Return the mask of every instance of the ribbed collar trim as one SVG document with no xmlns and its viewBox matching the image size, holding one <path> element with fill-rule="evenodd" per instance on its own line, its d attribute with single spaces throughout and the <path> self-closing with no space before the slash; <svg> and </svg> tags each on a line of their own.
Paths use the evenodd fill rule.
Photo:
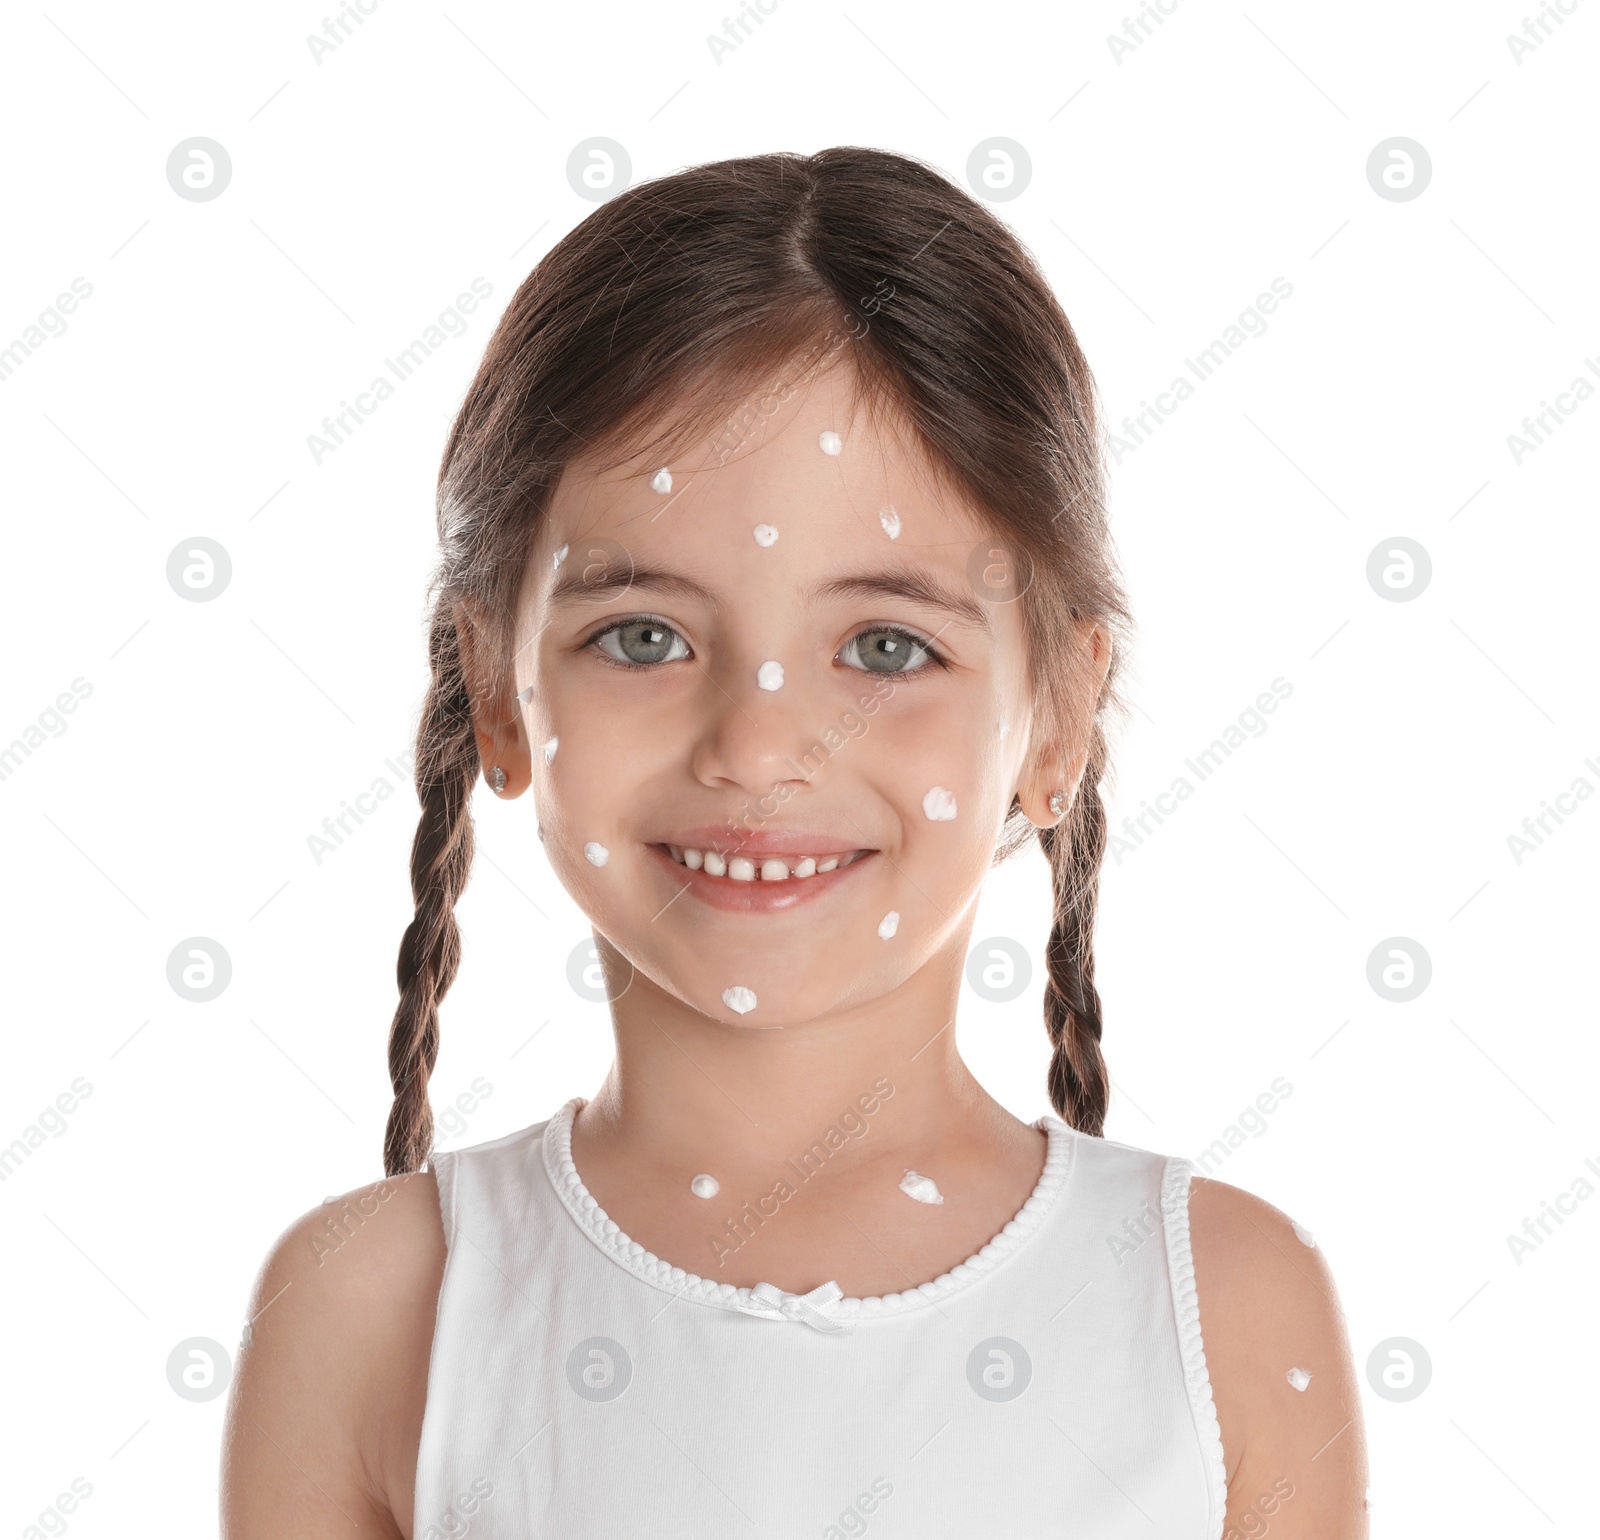
<svg viewBox="0 0 1600 1540">
<path fill-rule="evenodd" d="M 583 1232 L 614 1262 L 644 1281 L 668 1293 L 726 1309 L 748 1310 L 752 1289 L 705 1278 L 661 1259 L 624 1233 L 583 1184 L 572 1159 L 571 1137 L 574 1118 L 587 1099 L 575 1096 L 548 1120 L 542 1143 L 543 1163 L 556 1194 Z M 939 1277 L 910 1289 L 881 1296 L 841 1298 L 831 1312 L 842 1320 L 902 1315 L 931 1307 L 960 1292 L 1012 1256 L 1045 1221 L 1068 1178 L 1076 1145 L 1075 1131 L 1058 1117 L 1047 1113 L 1032 1124 L 1048 1135 L 1045 1163 L 1034 1189 L 1015 1216 L 980 1249 Z"/>
</svg>

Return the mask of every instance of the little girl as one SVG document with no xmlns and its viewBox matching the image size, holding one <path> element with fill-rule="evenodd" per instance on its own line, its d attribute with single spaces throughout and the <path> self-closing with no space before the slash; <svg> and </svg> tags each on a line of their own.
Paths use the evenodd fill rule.
<svg viewBox="0 0 1600 1540">
<path fill-rule="evenodd" d="M 705 164 L 619 193 L 564 238 L 521 286 L 499 325 L 451 432 L 440 475 L 431 686 L 417 736 L 418 829 L 389 1060 L 394 1092 L 382 1181 L 305 1215 L 276 1244 L 260 1276 L 229 1414 L 222 1506 L 229 1540 L 305 1537 L 940 1537 L 1347 1540 L 1365 1535 L 1365 1455 L 1353 1365 L 1330 1273 L 1311 1235 L 1272 1207 L 1173 1158 L 1104 1139 L 1108 1086 L 1091 946 L 1105 827 L 1106 732 L 1129 618 L 1107 532 L 1096 388 L 1069 322 L 1016 237 L 935 169 L 889 152 L 838 148 Z M 617 1050 L 604 1084 L 520 1132 L 455 1153 L 435 1153 L 427 1088 L 461 945 L 452 911 L 473 862 L 470 797 L 479 774 L 501 799 L 529 796 L 546 857 L 592 924 Z M 1036 838 L 1054 873 L 1045 1001 L 1051 1113 L 1022 1123 L 978 1085 L 956 1050 L 955 1016 L 984 873 Z"/>
</svg>

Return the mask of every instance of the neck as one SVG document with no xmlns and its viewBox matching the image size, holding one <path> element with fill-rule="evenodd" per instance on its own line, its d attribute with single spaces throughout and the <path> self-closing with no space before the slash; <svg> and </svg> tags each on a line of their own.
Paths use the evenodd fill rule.
<svg viewBox="0 0 1600 1540">
<path fill-rule="evenodd" d="M 612 1006 L 617 1056 L 603 1084 L 582 1113 L 584 1137 L 639 1162 L 681 1164 L 686 1156 L 705 1166 L 791 1158 L 837 1129 L 847 1141 L 838 1154 L 892 1162 L 903 1152 L 986 1143 L 1017 1122 L 981 1088 L 957 1053 L 955 1016 L 964 959 L 964 936 L 933 958 L 900 987 L 863 1005 L 779 1028 L 747 1028 L 710 1019 L 638 974 Z"/>
</svg>

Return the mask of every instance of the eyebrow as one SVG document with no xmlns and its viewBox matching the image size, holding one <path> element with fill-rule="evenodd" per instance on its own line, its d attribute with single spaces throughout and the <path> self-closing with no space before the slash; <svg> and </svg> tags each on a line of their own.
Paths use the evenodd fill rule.
<svg viewBox="0 0 1600 1540">
<path fill-rule="evenodd" d="M 811 603 L 842 597 L 876 597 L 899 598 L 946 611 L 957 621 L 989 633 L 992 629 L 988 609 L 974 597 L 949 588 L 931 574 L 916 567 L 847 575 L 818 584 L 811 590 Z"/>
<path fill-rule="evenodd" d="M 907 568 L 845 575 L 815 584 L 806 597 L 810 605 L 845 597 L 897 598 L 947 611 L 956 621 L 993 634 L 988 609 L 973 596 L 960 594 L 923 569 Z M 715 605 L 719 602 L 708 588 L 680 573 L 666 569 L 637 566 L 631 570 L 598 562 L 586 569 L 572 563 L 554 585 L 548 598 L 553 605 L 582 601 L 599 602 L 636 588 Z"/>
</svg>

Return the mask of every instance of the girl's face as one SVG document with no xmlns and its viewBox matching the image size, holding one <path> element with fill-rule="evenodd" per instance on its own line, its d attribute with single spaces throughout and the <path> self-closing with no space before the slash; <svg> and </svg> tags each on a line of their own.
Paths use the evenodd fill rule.
<svg viewBox="0 0 1600 1540">
<path fill-rule="evenodd" d="M 902 425 L 886 439 L 847 419 L 847 380 L 835 366 L 753 425 L 735 450 L 718 434 L 666 466 L 638 461 L 600 477 L 574 461 L 560 480 L 521 596 L 511 678 L 492 687 L 506 720 L 476 716 L 484 763 L 507 769 L 507 795 L 531 785 L 548 858 L 598 934 L 650 981 L 707 1017 L 744 1029 L 783 1027 L 863 1004 L 895 989 L 940 952 L 963 956 L 978 893 L 1014 791 L 1035 823 L 1051 824 L 1050 792 L 1073 787 L 1082 762 L 1031 745 L 1022 617 L 1007 582 L 1008 554 L 973 511 L 933 486 Z"/>
</svg>

